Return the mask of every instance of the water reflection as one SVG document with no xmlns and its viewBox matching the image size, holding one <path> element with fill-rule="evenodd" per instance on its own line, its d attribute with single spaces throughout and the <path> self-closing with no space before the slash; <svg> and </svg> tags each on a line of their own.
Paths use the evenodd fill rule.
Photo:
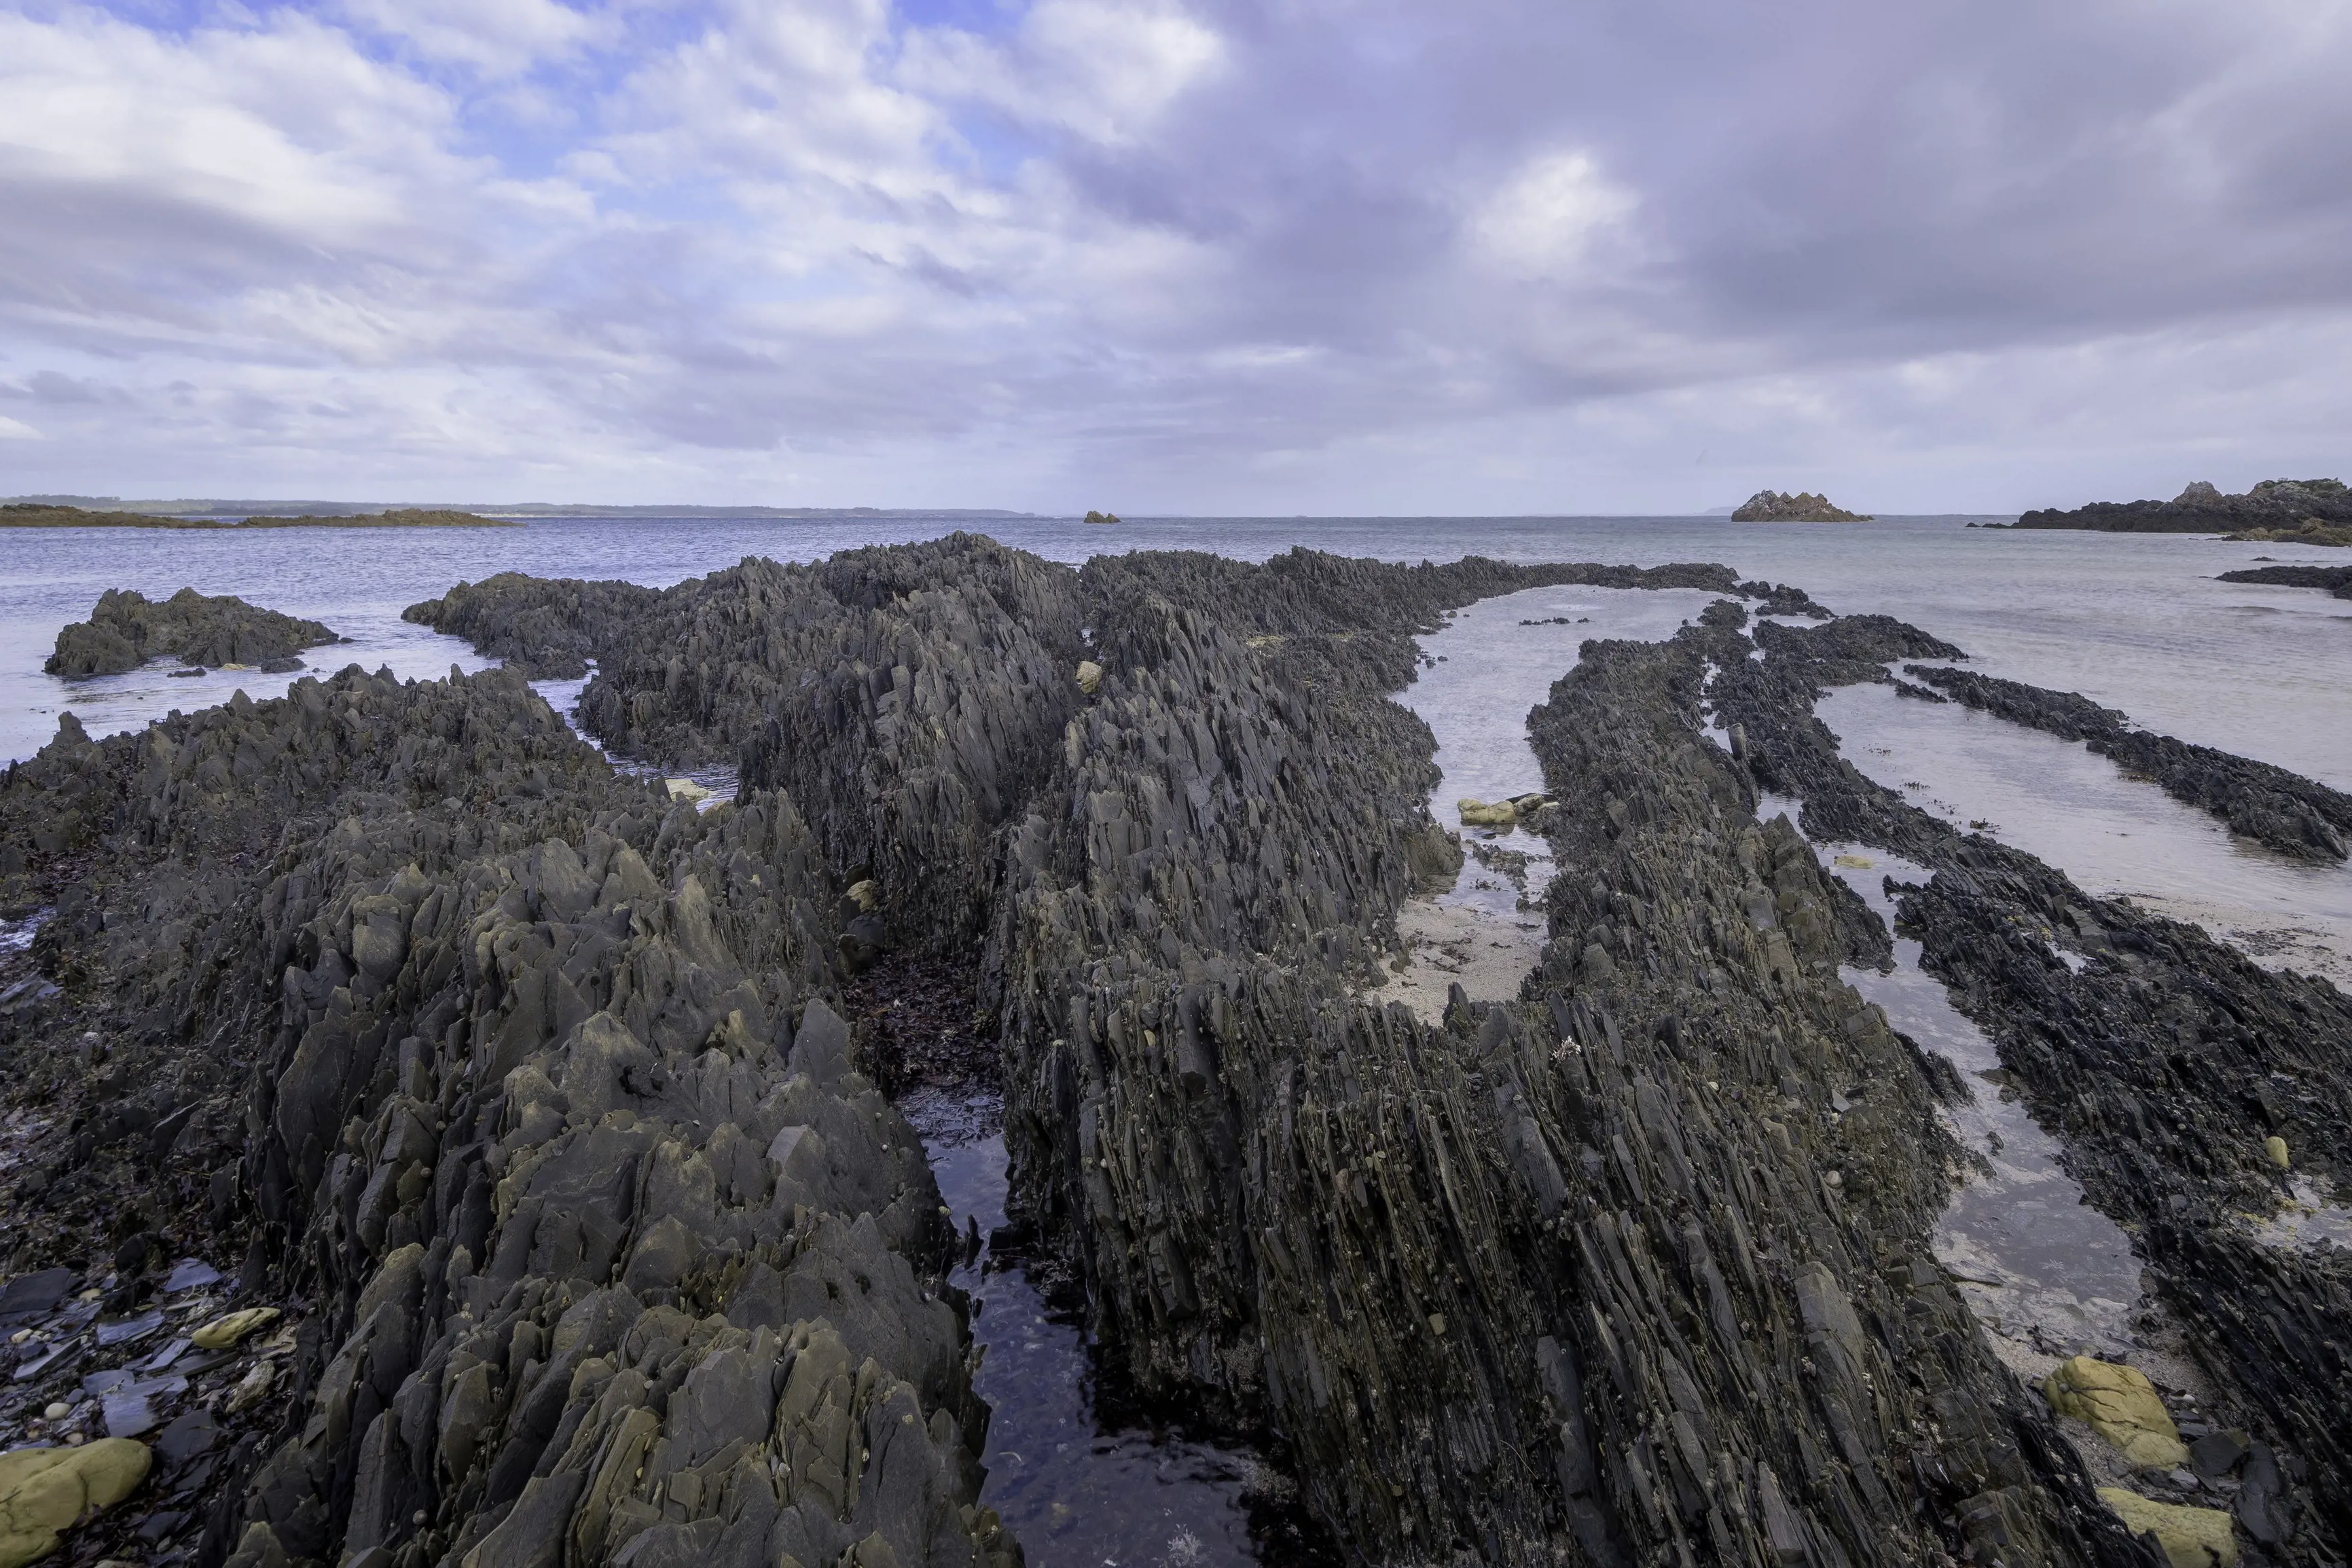
<svg viewBox="0 0 2352 1568">
<path fill-rule="evenodd" d="M 992 1407 L 982 1496 L 1020 1539 L 1030 1568 L 1204 1568 L 1313 1559 L 1321 1554 L 1297 1534 L 1294 1490 L 1286 1478 L 1248 1451 L 1206 1444 L 1147 1422 L 1138 1411 L 1105 1408 L 1095 1354 L 1073 1302 L 1057 1306 L 1021 1259 L 998 1252 L 998 1232 L 1006 1225 L 1007 1158 L 1001 1130 L 1001 1103 L 992 1092 L 926 1087 L 903 1096 L 898 1106 L 923 1137 L 942 1197 L 959 1228 L 976 1227 L 980 1250 L 950 1277 L 972 1299 L 971 1333 L 985 1353 L 976 1385 Z"/>
</svg>

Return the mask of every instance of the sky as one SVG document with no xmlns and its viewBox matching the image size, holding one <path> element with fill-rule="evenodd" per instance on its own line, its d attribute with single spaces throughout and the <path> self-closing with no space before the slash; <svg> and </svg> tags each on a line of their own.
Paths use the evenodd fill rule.
<svg viewBox="0 0 2352 1568">
<path fill-rule="evenodd" d="M 140 0 L 103 6 L 0 0 L 0 494 L 1110 509 L 1131 514 L 1690 513 L 1797 487 L 1876 512 L 1996 512 L 2352 469 L 2352 0 L 341 0 L 291 6 Z"/>
</svg>

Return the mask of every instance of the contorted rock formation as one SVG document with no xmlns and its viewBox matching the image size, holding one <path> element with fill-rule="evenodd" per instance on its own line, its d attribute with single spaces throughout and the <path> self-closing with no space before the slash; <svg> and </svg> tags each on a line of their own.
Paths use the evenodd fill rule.
<svg viewBox="0 0 2352 1568">
<path fill-rule="evenodd" d="M 2310 519 L 2323 527 L 2352 525 L 2352 492 L 2338 479 L 2297 480 L 2275 479 L 2258 483 L 2243 495 L 2223 494 L 2209 482 L 2192 482 L 2172 501 L 2095 502 L 2072 510 L 2048 509 L 2025 512 L 2014 526 L 2022 528 L 2080 528 L 2124 532 L 2239 533 L 2244 530 L 2284 530 L 2274 537 L 2290 538 Z"/>
<path fill-rule="evenodd" d="M 1143 1386 L 1269 1426 L 1290 1442 L 1314 1503 L 1349 1545 L 1379 1561 L 1473 1553 L 1493 1562 L 1925 1562 L 1945 1548 L 2021 1561 L 2139 1563 L 2042 1412 L 1990 1359 L 1924 1242 L 1948 1181 L 1926 1067 L 1834 975 L 1855 913 L 1785 826 L 1769 833 L 1748 822 L 1749 786 L 1698 737 L 1699 651 L 1589 653 L 1536 726 L 1563 864 L 1545 968 L 1522 1005 L 1453 1008 L 1443 1021 L 1364 1008 L 1345 984 L 1402 897 L 1425 772 L 1328 743 L 1345 700 L 1302 701 L 1263 655 L 1306 642 L 1282 626 L 1417 611 L 1399 591 L 1308 593 L 1282 571 L 1130 557 L 1089 565 L 1107 673 L 1101 693 L 1071 727 L 1054 781 L 1009 841 L 1003 915 L 989 961 L 1003 976 L 1008 1121 L 1017 1192 L 1085 1265 L 1101 1327 Z M 1315 692 L 1379 692 L 1389 632 L 1317 636 Z"/>
<path fill-rule="evenodd" d="M 245 1250 L 239 1289 L 289 1313 L 282 1382 L 231 1410 L 217 1467 L 193 1491 L 210 1561 L 382 1567 L 1014 1564 L 1019 1551 L 977 1499 L 983 1430 L 937 1194 L 912 1131 L 868 1082 L 836 1002 L 846 972 L 887 942 L 923 946 L 974 980 L 999 1034 L 1016 1210 L 1082 1279 L 1107 1356 L 1148 1397 L 1279 1438 L 1318 1516 L 1370 1562 L 2147 1564 L 2042 1404 L 1996 1362 L 1927 1242 L 1959 1158 L 1935 1110 L 1961 1087 L 1838 977 L 1841 964 L 1886 962 L 1890 936 L 1784 821 L 1754 821 L 1757 785 L 1802 790 L 1820 822 L 1939 867 L 1905 905 L 2050 1123 L 2070 1130 L 2093 1199 L 2139 1228 L 2164 1292 L 2229 1390 L 2245 1531 L 2277 1559 L 2315 1568 L 2336 1546 L 2344 1270 L 2331 1256 L 2269 1253 L 2226 1218 L 2277 1193 L 2276 1138 L 2297 1170 L 2328 1169 L 2346 1119 L 2342 1005 L 1863 789 L 1811 713 L 1821 689 L 1959 651 L 1885 616 L 1756 627 L 1722 601 L 1665 644 L 1591 643 L 1531 719 L 1555 856 L 1545 955 L 1519 999 L 1424 1016 L 1358 999 L 1394 946 L 1397 908 L 1459 854 L 1430 816 L 1431 732 L 1385 696 L 1412 676 L 1415 632 L 1483 595 L 1553 582 L 1743 591 L 1723 567 L 1393 566 L 1296 551 L 1257 566 L 1182 552 L 1100 559 L 1076 572 L 967 537 L 788 567 L 756 560 L 664 591 L 503 578 L 420 609 L 525 666 L 598 667 L 583 713 L 624 750 L 739 758 L 745 791 L 708 814 L 613 772 L 509 670 L 410 685 L 353 672 L 94 744 L 74 727 L 0 784 L 9 906 L 54 902 L 33 954 L 59 988 L 0 1009 L 0 1050 L 84 1120 L 37 1197 L 90 1235 L 24 1228 L 16 1266 L 104 1255 L 100 1194 L 139 1191 L 160 1233 L 202 1222 Z M 110 1320 L 142 1306 L 142 1245 L 104 1282 Z M 1728 756 L 1700 727 L 1707 696 L 1736 726 Z M 74 1066 L 85 1034 L 114 1045 L 104 1077 Z M 2060 930 L 2093 958 L 2077 975 L 2048 950 Z M 1820 612 L 1799 592 L 1755 586 L 1778 612 Z M 225 1393 L 207 1362 L 178 1399 Z"/>
<path fill-rule="evenodd" d="M 71 677 L 125 673 L 155 657 L 175 655 L 186 665 L 251 665 L 279 673 L 301 668 L 295 655 L 306 648 L 341 640 L 326 625 L 250 605 L 233 596 L 206 597 L 185 587 L 163 602 L 152 602 L 135 591 L 110 590 L 101 594 L 89 622 L 73 623 L 59 630 L 54 653 L 45 663 L 46 673 Z"/>
<path fill-rule="evenodd" d="M 1824 496 L 1809 492 L 1786 495 L 1769 490 L 1759 492 L 1732 512 L 1732 520 L 1745 522 L 1777 521 L 1845 522 L 1873 520 L 1869 516 L 1851 513 L 1831 504 Z"/>
<path fill-rule="evenodd" d="M 149 1142 L 150 1158 L 190 1160 L 219 1228 L 252 1237 L 241 1286 L 302 1314 L 290 1375 L 208 1473 L 204 1556 L 244 1567 L 317 1563 L 1018 1563 L 1018 1552 L 976 1500 L 984 1412 L 971 1393 L 967 1338 L 940 1280 L 951 1241 L 918 1139 L 853 1068 L 849 1035 L 828 1004 L 835 886 L 788 799 L 762 791 L 705 815 L 613 774 L 511 671 L 408 685 L 352 671 L 272 703 L 240 702 L 96 744 L 72 728 L 0 787 L 10 842 L 35 845 L 17 877 L 58 900 L 36 947 L 64 996 L 8 1023 L 14 1065 L 57 1064 L 85 1024 L 110 1041 L 117 1076 L 181 1099 L 177 1130 L 208 1128 L 195 1147 Z M 114 1148 L 95 1139 L 48 1172 L 48 1203 L 110 1176 Z"/>
</svg>

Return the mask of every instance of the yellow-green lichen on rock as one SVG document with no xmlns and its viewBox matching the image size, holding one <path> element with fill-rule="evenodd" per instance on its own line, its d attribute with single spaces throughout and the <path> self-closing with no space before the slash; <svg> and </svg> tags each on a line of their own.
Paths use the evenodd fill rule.
<svg viewBox="0 0 2352 1568">
<path fill-rule="evenodd" d="M 1465 797 L 1457 802 L 1460 820 L 1465 826 L 1506 828 L 1513 826 L 1517 821 L 1517 809 L 1511 801 L 1490 803 Z"/>
<path fill-rule="evenodd" d="M 257 1307 L 233 1312 L 208 1322 L 192 1333 L 192 1342 L 197 1348 L 210 1351 L 227 1349 L 235 1346 L 252 1333 L 276 1321 L 281 1315 L 278 1308 Z"/>
<path fill-rule="evenodd" d="M 2154 1534 L 2172 1568 L 2231 1568 L 2241 1560 L 2230 1514 L 2223 1511 L 2158 1502 L 2121 1488 L 2098 1488 L 2097 1496 L 2122 1519 L 2133 1535 Z"/>
<path fill-rule="evenodd" d="M 2078 1355 L 2061 1364 L 2043 1382 L 2044 1394 L 2056 1413 L 2083 1420 L 2115 1446 L 2131 1464 L 2139 1469 L 2171 1469 L 2187 1463 L 2189 1455 L 2173 1421 L 2147 1377 L 2132 1367 L 2107 1363 L 2087 1355 Z"/>
<path fill-rule="evenodd" d="M 56 1551 L 62 1533 L 88 1515 L 119 1503 L 138 1487 L 147 1475 L 152 1458 L 146 1445 L 126 1438 L 106 1438 L 78 1448 L 24 1448 L 0 1455 L 0 1568 L 21 1568 Z"/>
</svg>

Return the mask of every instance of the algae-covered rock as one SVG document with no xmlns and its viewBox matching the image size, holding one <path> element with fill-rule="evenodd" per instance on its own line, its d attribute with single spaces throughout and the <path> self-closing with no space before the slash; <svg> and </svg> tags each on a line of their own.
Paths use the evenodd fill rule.
<svg viewBox="0 0 2352 1568">
<path fill-rule="evenodd" d="M 2145 1469 L 2169 1469 L 2186 1464 L 2189 1455 L 2173 1420 L 2147 1378 L 2135 1368 L 2105 1362 L 2088 1355 L 2077 1355 L 2063 1363 L 2044 1380 L 2044 1394 L 2057 1413 L 2082 1419 L 2109 1441 L 2134 1465 Z"/>
<path fill-rule="evenodd" d="M 1456 802 L 1460 820 L 1465 826 L 1507 828 L 1515 825 L 1518 818 L 1517 809 L 1512 801 L 1486 802 L 1472 798 L 1465 798 Z"/>
<path fill-rule="evenodd" d="M 2158 1502 L 2119 1487 L 2098 1488 L 2098 1498 L 2115 1511 L 2135 1535 L 2154 1535 L 2172 1568 L 2231 1568 L 2241 1558 L 2228 1511 Z"/>
<path fill-rule="evenodd" d="M 0 1568 L 20 1568 L 56 1551 L 61 1533 L 84 1518 L 122 1500 L 146 1479 L 152 1458 L 146 1445 L 125 1438 L 105 1438 L 79 1448 L 25 1448 L 0 1455 Z"/>
<path fill-rule="evenodd" d="M 1090 696 L 1097 694 L 1104 673 L 1101 664 L 1090 660 L 1080 662 L 1076 668 L 1076 683 L 1083 693 Z"/>
<path fill-rule="evenodd" d="M 217 1350 L 233 1347 L 256 1331 L 276 1321 L 280 1315 L 278 1309 L 272 1307 L 257 1307 L 233 1312 L 206 1322 L 191 1335 L 192 1342 L 200 1349 Z"/>
<path fill-rule="evenodd" d="M 711 789 L 688 779 L 674 778 L 664 779 L 664 787 L 671 799 L 698 803 L 709 799 L 713 793 Z"/>
</svg>

